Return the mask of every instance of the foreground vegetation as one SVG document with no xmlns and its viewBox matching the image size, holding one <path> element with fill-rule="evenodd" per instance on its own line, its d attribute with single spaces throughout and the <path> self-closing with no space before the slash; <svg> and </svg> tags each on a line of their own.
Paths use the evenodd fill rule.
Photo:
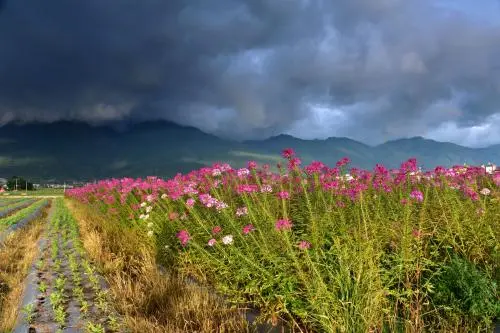
<svg viewBox="0 0 500 333">
<path fill-rule="evenodd" d="M 269 167 L 250 162 L 247 168 L 235 170 L 226 164 L 219 164 L 165 181 L 157 178 L 108 180 L 70 191 L 68 195 L 86 206 L 74 204 L 84 212 L 99 211 L 103 219 L 101 227 L 90 221 L 96 233 L 108 234 L 101 239 L 117 242 L 108 233 L 115 228 L 120 236 L 127 234 L 138 249 L 153 248 L 160 263 L 174 276 L 192 277 L 202 284 L 211 286 L 238 307 L 247 306 L 260 309 L 262 321 L 283 322 L 293 330 L 321 332 L 442 331 L 464 332 L 492 330 L 494 320 L 500 316 L 498 285 L 500 275 L 499 260 L 500 177 L 475 167 L 436 168 L 433 172 L 418 172 L 415 159 L 407 161 L 397 170 L 388 170 L 379 164 L 372 172 L 352 169 L 346 177 L 348 159 L 341 160 L 331 169 L 317 161 L 301 169 L 300 160 L 289 148 L 282 153 L 289 163 L 279 174 L 270 172 Z M 149 314 L 150 319 L 161 314 Z"/>
<path fill-rule="evenodd" d="M 38 253 L 38 248 L 37 241 L 43 231 L 44 223 L 47 214 L 45 209 L 41 215 L 35 217 L 28 226 L 21 230 L 15 232 L 5 239 L 5 242 L 0 242 L 0 332 L 10 332 L 14 326 L 19 312 L 19 303 L 23 293 L 24 287 L 24 282 L 29 269 Z"/>
</svg>

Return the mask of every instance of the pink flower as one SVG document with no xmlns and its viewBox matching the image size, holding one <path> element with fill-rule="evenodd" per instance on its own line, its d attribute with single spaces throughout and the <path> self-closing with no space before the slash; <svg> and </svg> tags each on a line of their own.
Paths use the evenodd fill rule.
<svg viewBox="0 0 500 333">
<path fill-rule="evenodd" d="M 217 241 L 215 241 L 217 240 L 213 238 L 209 240 L 207 245 L 210 246 L 214 246 Z"/>
<path fill-rule="evenodd" d="M 286 191 L 281 191 L 277 193 L 277 196 L 281 199 L 289 199 L 290 196 L 288 192 Z"/>
<path fill-rule="evenodd" d="M 277 223 L 276 221 L 275 226 L 276 230 L 280 231 L 285 230 L 289 230 L 292 228 L 292 224 L 290 220 L 286 219 L 279 219 L 281 220 L 277 220 Z"/>
<path fill-rule="evenodd" d="M 319 161 L 312 161 L 311 164 L 305 167 L 306 172 L 310 174 L 322 172 L 321 171 L 326 168 L 326 165 Z"/>
<path fill-rule="evenodd" d="M 300 166 L 302 162 L 299 158 L 295 157 L 289 159 L 288 168 L 290 170 L 296 169 L 295 168 Z"/>
<path fill-rule="evenodd" d="M 178 218 L 179 216 L 180 215 L 176 212 L 170 212 L 169 214 L 169 218 L 170 220 L 174 220 Z"/>
<path fill-rule="evenodd" d="M 414 229 L 413 228 L 412 233 L 413 237 L 418 238 L 420 238 L 422 234 L 422 232 L 420 230 Z"/>
<path fill-rule="evenodd" d="M 254 226 L 251 224 L 249 224 L 243 227 L 243 234 L 247 235 L 248 234 L 252 231 L 255 230 Z"/>
<path fill-rule="evenodd" d="M 420 202 L 422 202 L 424 198 L 423 197 L 423 193 L 421 191 L 417 190 L 414 190 L 410 193 L 410 197 Z"/>
<path fill-rule="evenodd" d="M 402 198 L 400 202 L 401 202 L 402 205 L 404 205 L 408 204 L 408 200 L 406 198 Z"/>
<path fill-rule="evenodd" d="M 500 173 L 497 172 L 493 177 L 493 179 L 496 185 L 500 186 Z"/>
<path fill-rule="evenodd" d="M 336 163 L 336 167 L 341 167 L 348 164 L 349 162 L 350 164 L 350 159 L 347 157 L 345 157 L 343 158 Z"/>
<path fill-rule="evenodd" d="M 291 148 L 287 148 L 282 151 L 282 156 L 287 159 L 289 159 L 296 155 L 295 154 L 294 150 Z"/>
<path fill-rule="evenodd" d="M 195 203 L 195 200 L 192 198 L 190 198 L 186 200 L 186 205 L 189 207 L 193 207 Z"/>
<path fill-rule="evenodd" d="M 255 161 L 248 161 L 247 164 L 247 168 L 250 170 L 256 169 L 257 167 L 257 162 Z"/>
<path fill-rule="evenodd" d="M 249 175 L 250 173 L 249 169 L 245 168 L 240 168 L 242 169 L 238 169 L 237 173 L 238 177 L 243 177 Z"/>
<path fill-rule="evenodd" d="M 214 235 L 221 232 L 222 230 L 223 229 L 219 226 L 215 226 L 212 230 L 212 232 Z"/>
<path fill-rule="evenodd" d="M 301 241 L 300 241 L 298 245 L 299 249 L 304 250 L 309 249 L 311 247 L 311 243 L 307 241 L 303 240 Z"/>
<path fill-rule="evenodd" d="M 176 236 L 180 241 L 182 245 L 182 246 L 186 246 L 188 242 L 191 238 L 188 231 L 184 229 L 179 232 L 178 232 Z"/>
</svg>

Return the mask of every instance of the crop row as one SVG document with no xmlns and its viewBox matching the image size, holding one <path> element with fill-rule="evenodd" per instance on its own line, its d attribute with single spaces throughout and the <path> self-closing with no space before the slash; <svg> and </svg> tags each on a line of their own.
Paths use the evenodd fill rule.
<svg viewBox="0 0 500 333">
<path fill-rule="evenodd" d="M 43 210 L 48 204 L 48 200 L 40 200 L 32 205 L 17 212 L 17 213 L 2 220 L 0 220 L 0 244 L 14 231 L 23 227 L 39 216 L 40 216 Z"/>
<path fill-rule="evenodd" d="M 0 208 L 0 219 L 5 217 L 20 209 L 27 207 L 32 204 L 36 200 L 28 199 L 30 200 L 25 200 L 8 205 Z"/>
<path fill-rule="evenodd" d="M 20 201 L 27 200 L 24 198 L 0 198 L 0 207 L 3 207 Z"/>
<path fill-rule="evenodd" d="M 37 281 L 38 294 L 35 301 L 26 304 L 23 308 L 26 322 L 35 327 L 43 325 L 51 327 L 56 333 L 66 328 L 75 328 L 92 332 L 117 331 L 119 327 L 117 317 L 113 312 L 108 300 L 109 296 L 103 286 L 103 282 L 91 263 L 87 260 L 80 238 L 77 223 L 65 206 L 62 199 L 55 199 L 54 204 L 54 212 L 49 222 L 45 245 L 42 250 L 43 254 L 33 267 L 37 270 Z"/>
<path fill-rule="evenodd" d="M 14 213 L 4 218 L 0 219 L 0 231 L 3 231 L 10 226 L 11 226 L 30 218 L 48 204 L 48 202 L 45 198 L 44 200 L 40 200 L 31 202 L 31 204 L 22 209 L 18 210 Z"/>
</svg>

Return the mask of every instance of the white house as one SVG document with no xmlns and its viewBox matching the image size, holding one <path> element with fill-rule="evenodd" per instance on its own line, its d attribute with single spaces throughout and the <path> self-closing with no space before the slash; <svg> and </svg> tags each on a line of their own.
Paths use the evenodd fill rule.
<svg viewBox="0 0 500 333">
<path fill-rule="evenodd" d="M 487 166 L 483 165 L 480 166 L 485 169 L 486 173 L 492 174 L 497 170 L 497 166 L 494 164 L 490 162 L 489 162 Z"/>
</svg>

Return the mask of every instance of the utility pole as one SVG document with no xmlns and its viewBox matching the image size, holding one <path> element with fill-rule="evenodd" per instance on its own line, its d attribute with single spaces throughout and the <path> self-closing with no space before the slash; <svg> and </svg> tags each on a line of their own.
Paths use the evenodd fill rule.
<svg viewBox="0 0 500 333">
<path fill-rule="evenodd" d="M 25 186 L 25 192 L 27 196 L 27 180 L 25 180 L 25 184 L 26 188 Z"/>
<path fill-rule="evenodd" d="M 15 186 L 15 190 L 16 192 L 18 188 L 17 183 L 17 178 L 14 180 L 16 181 Z"/>
</svg>

